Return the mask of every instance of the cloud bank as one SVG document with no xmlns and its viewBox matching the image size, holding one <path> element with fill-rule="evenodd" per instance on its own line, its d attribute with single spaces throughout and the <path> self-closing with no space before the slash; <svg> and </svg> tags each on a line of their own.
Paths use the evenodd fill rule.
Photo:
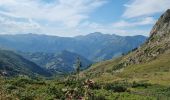
<svg viewBox="0 0 170 100">
<path fill-rule="evenodd" d="M 170 9 L 170 0 L 133 0 L 128 4 L 123 5 L 127 8 L 126 9 L 123 15 L 124 16 L 122 17 L 131 18 L 137 17 L 144 16 L 152 15 L 156 13 L 161 13 L 168 9 L 169 7 Z"/>
<path fill-rule="evenodd" d="M 139 34 L 144 35 L 148 35 L 151 27 L 145 29 L 141 29 L 140 27 L 151 26 L 155 23 L 156 19 L 153 17 L 155 14 L 162 13 L 167 9 L 168 9 L 170 4 L 170 0 L 129 0 L 129 2 L 122 5 L 125 9 L 120 17 L 120 19 L 112 22 L 102 23 L 91 20 L 91 16 L 90 15 L 103 6 L 109 4 L 111 0 L 0 0 L 0 34 L 6 34 L 29 33 L 36 33 L 52 35 L 65 36 L 73 36 L 87 34 L 92 32 L 99 31 L 104 33 L 108 33 L 112 34 L 112 33 L 120 35 L 135 35 Z M 109 16 L 114 17 L 115 16 Z M 117 2 L 119 1 L 114 1 Z M 101 19 L 104 20 L 106 19 Z"/>
</svg>

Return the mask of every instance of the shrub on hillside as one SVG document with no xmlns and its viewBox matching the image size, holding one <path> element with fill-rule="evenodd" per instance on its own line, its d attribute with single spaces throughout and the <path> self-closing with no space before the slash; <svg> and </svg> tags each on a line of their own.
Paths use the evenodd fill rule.
<svg viewBox="0 0 170 100">
<path fill-rule="evenodd" d="M 114 71 L 117 70 L 122 69 L 124 67 L 125 63 L 120 63 L 118 64 L 113 66 L 112 70 Z"/>
<path fill-rule="evenodd" d="M 126 92 L 127 91 L 127 87 L 124 86 L 120 84 L 121 85 L 113 83 L 112 83 L 109 83 L 105 84 L 103 88 L 107 90 L 112 90 L 114 92 Z"/>
<path fill-rule="evenodd" d="M 99 96 L 95 96 L 91 99 L 94 100 L 106 100 L 106 99 L 104 95 L 97 95 Z"/>
<path fill-rule="evenodd" d="M 97 90 L 102 88 L 101 85 L 102 84 L 94 83 L 91 87 L 91 89 L 94 89 L 92 90 L 96 89 Z"/>
<path fill-rule="evenodd" d="M 152 84 L 140 82 L 135 82 L 135 80 L 132 84 L 132 88 L 142 87 L 146 88 Z"/>
<path fill-rule="evenodd" d="M 19 100 L 34 100 L 35 96 L 36 95 L 32 92 L 20 92 L 18 95 Z"/>
<path fill-rule="evenodd" d="M 53 86 L 49 86 L 47 89 L 46 93 L 50 95 L 51 96 L 56 99 L 60 99 L 60 98 L 64 97 L 64 94 L 60 88 Z"/>
<path fill-rule="evenodd" d="M 4 89 L 6 92 L 11 93 L 11 91 L 17 89 L 17 87 L 11 84 L 6 84 L 4 87 Z"/>
</svg>

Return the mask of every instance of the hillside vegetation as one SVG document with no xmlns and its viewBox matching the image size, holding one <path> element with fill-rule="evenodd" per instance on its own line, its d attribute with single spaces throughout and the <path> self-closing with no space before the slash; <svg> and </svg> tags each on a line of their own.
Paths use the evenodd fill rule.
<svg viewBox="0 0 170 100">
<path fill-rule="evenodd" d="M 161 82 L 165 81 L 169 82 L 168 80 L 170 69 L 170 10 L 167 10 L 160 18 L 155 25 L 152 30 L 150 34 L 151 34 L 150 38 L 147 41 L 147 42 L 142 45 L 137 49 L 132 51 L 120 58 L 107 61 L 95 64 L 89 69 L 86 71 L 84 72 L 88 75 L 89 74 L 105 74 L 109 73 L 113 75 L 110 76 L 121 78 L 120 79 L 124 77 L 124 78 L 128 78 L 131 80 L 137 78 L 135 79 L 139 79 L 143 77 L 144 80 L 152 81 L 153 80 L 161 81 Z M 118 78 L 113 78 L 112 81 L 116 80 Z M 161 76 L 166 79 L 161 80 Z M 102 77 L 106 75 L 104 75 L 99 76 Z M 159 82 L 154 82 L 157 83 L 161 83 Z"/>
<path fill-rule="evenodd" d="M 40 67 L 34 63 L 30 61 L 15 53 L 11 51 L 4 50 L 0 50 L 0 75 L 10 76 L 23 75 L 34 76 L 38 75 L 45 76 L 51 76 L 52 74 L 43 68 Z"/>
<path fill-rule="evenodd" d="M 49 53 L 37 52 L 33 53 L 29 52 L 29 53 L 22 52 L 18 53 L 20 54 L 24 57 L 35 63 L 40 66 L 47 69 L 56 74 L 65 74 L 70 73 L 75 71 L 75 66 L 77 58 L 79 57 L 82 63 L 82 65 L 81 70 L 86 69 L 93 63 L 84 57 L 75 53 L 70 52 L 65 50 L 66 51 L 64 51 L 57 53 Z"/>
<path fill-rule="evenodd" d="M 119 58 L 113 59 L 106 61 L 101 62 L 94 64 L 88 69 L 84 71 L 79 74 L 80 70 L 79 68 L 81 64 L 80 62 L 77 63 L 76 72 L 75 74 L 69 75 L 65 77 L 61 77 L 57 79 L 50 80 L 46 80 L 43 78 L 37 77 L 31 78 L 27 76 L 21 76 L 10 78 L 4 77 L 0 78 L 0 99 L 32 100 L 93 100 L 170 100 L 170 44 L 170 10 L 167 10 L 160 18 L 152 29 L 150 37 L 147 42 L 140 46 L 139 48 L 135 49 Z"/>
<path fill-rule="evenodd" d="M 130 89 L 129 87 L 130 91 L 141 95 L 148 95 L 158 98 L 156 99 L 160 99 L 160 98 L 155 95 L 159 91 L 158 95 L 163 94 L 165 94 L 161 100 L 168 99 L 169 99 L 170 95 L 169 96 L 170 90 L 168 89 L 170 86 L 170 35 L 170 10 L 167 10 L 160 18 L 155 25 L 152 30 L 150 34 L 150 36 L 146 43 L 145 43 L 135 50 L 133 50 L 126 55 L 125 55 L 120 58 L 110 60 L 95 64 L 89 69 L 81 73 L 82 77 L 89 77 L 95 81 L 102 84 L 107 84 L 114 83 L 116 82 L 121 83 L 122 81 L 130 84 L 134 84 L 138 85 L 131 88 Z M 159 89 L 164 91 L 163 87 L 167 87 L 167 91 L 165 92 L 160 92 Z M 133 88 L 135 87 L 146 87 L 144 88 Z"/>
</svg>

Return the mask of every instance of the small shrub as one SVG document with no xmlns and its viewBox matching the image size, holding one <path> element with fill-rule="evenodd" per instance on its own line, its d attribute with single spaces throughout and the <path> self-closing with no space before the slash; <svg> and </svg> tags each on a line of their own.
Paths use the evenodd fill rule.
<svg viewBox="0 0 170 100">
<path fill-rule="evenodd" d="M 113 66 L 112 70 L 118 70 L 123 68 L 125 63 L 123 62 L 124 63 L 120 63 L 118 64 Z"/>
<path fill-rule="evenodd" d="M 12 85 L 20 87 L 25 87 L 26 84 L 33 84 L 34 81 L 28 78 L 18 78 L 12 81 L 11 82 Z"/>
<path fill-rule="evenodd" d="M 35 97 L 34 92 L 29 91 L 31 92 L 25 91 L 27 92 L 22 92 L 18 94 L 19 100 L 34 100 Z"/>
<path fill-rule="evenodd" d="M 142 87 L 146 88 L 152 84 L 140 82 L 135 82 L 135 80 L 132 84 L 132 88 Z"/>
<path fill-rule="evenodd" d="M 16 89 L 17 89 L 17 87 L 13 85 L 9 84 L 6 84 L 5 86 L 5 90 L 10 91 Z"/>
<path fill-rule="evenodd" d="M 99 96 L 95 96 L 90 100 L 106 100 L 105 96 L 103 95 L 97 95 Z"/>
<path fill-rule="evenodd" d="M 61 89 L 54 86 L 50 86 L 48 87 L 46 92 L 50 95 L 57 99 L 61 98 L 62 96 L 63 98 L 63 94 L 64 94 Z"/>
<path fill-rule="evenodd" d="M 91 89 L 94 89 L 92 90 L 97 89 L 95 90 L 101 89 L 101 85 L 97 83 L 94 83 L 91 87 Z"/>
<path fill-rule="evenodd" d="M 124 86 L 120 84 L 121 85 L 117 84 L 113 84 L 115 83 L 109 84 L 110 83 L 104 85 L 104 89 L 108 90 L 112 90 L 114 92 L 126 92 L 127 88 Z"/>
</svg>

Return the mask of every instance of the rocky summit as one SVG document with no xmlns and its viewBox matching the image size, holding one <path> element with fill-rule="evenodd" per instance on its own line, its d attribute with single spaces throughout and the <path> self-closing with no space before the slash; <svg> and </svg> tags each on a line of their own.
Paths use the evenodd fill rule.
<svg viewBox="0 0 170 100">
<path fill-rule="evenodd" d="M 151 38 L 153 35 L 157 35 L 162 36 L 170 34 L 170 9 L 168 9 L 160 18 L 156 23 L 153 28 L 151 32 L 150 31 Z"/>
<path fill-rule="evenodd" d="M 169 52 L 170 48 L 170 9 L 169 9 L 162 15 L 161 16 L 154 26 L 150 33 L 150 36 L 146 43 L 145 43 L 138 48 L 138 49 L 133 52 L 132 52 L 126 56 L 122 62 L 119 64 L 126 66 L 133 64 L 138 64 L 151 61 L 151 60 L 156 59 L 157 56 L 166 52 Z"/>
</svg>

